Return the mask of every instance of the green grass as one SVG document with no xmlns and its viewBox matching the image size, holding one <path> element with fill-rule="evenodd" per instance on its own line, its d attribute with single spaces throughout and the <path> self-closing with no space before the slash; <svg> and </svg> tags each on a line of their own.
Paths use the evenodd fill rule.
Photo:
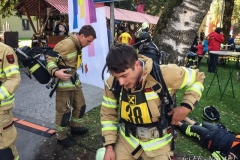
<svg viewBox="0 0 240 160">
<path fill-rule="evenodd" d="M 227 88 L 226 93 L 220 102 L 220 94 L 218 89 L 217 80 L 215 79 L 213 84 L 207 96 L 206 94 L 207 90 L 214 75 L 214 74 L 207 72 L 207 65 L 206 60 L 203 60 L 200 65 L 200 71 L 205 72 L 206 77 L 205 84 L 204 83 L 205 88 L 201 99 L 198 105 L 188 116 L 192 118 L 197 121 L 203 121 L 202 114 L 203 108 L 206 106 L 212 105 L 216 107 L 220 113 L 221 117 L 220 121 L 225 125 L 232 131 L 236 132 L 240 132 L 239 125 L 240 119 L 239 114 L 240 116 L 240 82 L 237 82 L 236 77 L 236 69 L 232 75 L 235 94 L 235 98 L 233 99 L 230 84 Z M 64 150 L 58 145 L 56 145 L 56 137 L 51 138 L 44 142 L 43 146 L 40 147 L 40 151 L 35 160 L 56 159 L 78 159 L 91 160 L 95 158 L 95 153 L 87 149 L 90 149 L 96 151 L 97 149 L 102 147 L 101 136 L 100 113 L 100 106 L 99 106 L 86 113 L 83 118 L 83 122 L 84 126 L 90 127 L 90 130 L 85 136 L 74 138 L 79 145 L 75 146 L 69 150 Z M 179 136 L 175 141 L 175 151 L 176 155 L 189 156 L 197 156 L 208 157 L 210 156 L 210 152 L 202 148 L 196 140 L 190 137 L 183 135 L 178 131 Z M 219 73 L 223 72 L 222 73 L 222 85 L 225 85 L 229 75 L 228 68 L 235 68 L 235 62 L 229 62 L 231 63 L 219 68 Z M 182 98 L 183 91 L 179 91 L 177 95 L 178 103 L 179 104 Z"/>
<path fill-rule="evenodd" d="M 224 95 L 222 101 L 220 101 L 220 94 L 216 77 L 215 78 L 207 96 L 206 94 L 214 75 L 215 74 L 207 72 L 207 65 L 206 59 L 200 63 L 200 71 L 204 72 L 206 77 L 204 86 L 205 88 L 200 101 L 198 105 L 188 116 L 192 118 L 197 121 L 205 121 L 202 117 L 202 112 L 204 107 L 211 105 L 215 106 L 219 112 L 221 117 L 220 122 L 227 126 L 228 129 L 235 132 L 240 132 L 239 126 L 240 118 L 240 83 L 236 79 L 236 71 L 240 69 L 237 69 L 235 63 L 237 62 L 230 61 L 230 64 L 220 65 L 218 71 L 220 78 L 220 83 L 222 90 L 226 83 L 229 76 L 229 69 L 235 69 L 232 76 L 235 98 L 233 98 L 232 93 L 231 85 L 229 83 Z M 193 139 L 189 137 L 183 135 L 179 133 L 179 137 L 176 141 L 176 152 L 185 154 L 190 155 L 196 155 L 208 157 L 211 153 L 201 147 L 200 146 L 197 141 L 193 141 Z M 179 103 L 182 98 L 182 91 L 180 91 L 177 98 Z M 218 122 L 213 122 L 216 123 Z"/>
</svg>

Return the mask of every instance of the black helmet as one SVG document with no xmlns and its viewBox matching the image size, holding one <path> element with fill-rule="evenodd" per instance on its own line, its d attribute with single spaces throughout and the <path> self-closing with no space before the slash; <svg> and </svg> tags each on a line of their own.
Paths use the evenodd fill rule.
<svg viewBox="0 0 240 160">
<path fill-rule="evenodd" d="M 220 119 L 220 115 L 216 108 L 212 106 L 207 106 L 205 107 L 204 108 L 203 113 L 203 117 L 208 120 L 214 121 L 218 121 Z"/>
<path fill-rule="evenodd" d="M 149 33 L 148 32 L 144 32 L 140 35 L 139 39 L 140 41 L 143 40 L 147 40 L 144 42 L 150 42 L 151 41 L 151 37 Z"/>
</svg>

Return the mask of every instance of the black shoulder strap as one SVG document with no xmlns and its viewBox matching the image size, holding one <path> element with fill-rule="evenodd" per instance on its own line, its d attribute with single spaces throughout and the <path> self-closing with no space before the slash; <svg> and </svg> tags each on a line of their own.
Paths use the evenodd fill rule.
<svg viewBox="0 0 240 160">
<path fill-rule="evenodd" d="M 160 98 L 160 99 L 164 99 L 163 96 L 165 97 L 166 96 L 168 97 L 169 103 L 169 104 L 173 104 L 172 98 L 171 97 L 167 88 L 164 80 L 162 74 L 161 70 L 159 65 L 154 62 L 153 65 L 153 67 L 151 73 L 150 73 L 155 80 L 157 80 L 157 82 L 159 82 L 162 86 L 161 92 L 158 94 Z"/>
</svg>

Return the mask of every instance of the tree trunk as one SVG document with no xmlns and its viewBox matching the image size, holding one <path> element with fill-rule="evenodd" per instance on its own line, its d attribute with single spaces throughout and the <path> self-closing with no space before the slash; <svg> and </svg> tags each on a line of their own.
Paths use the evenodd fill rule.
<svg viewBox="0 0 240 160">
<path fill-rule="evenodd" d="M 157 24 L 155 31 L 154 37 L 154 41 L 160 49 L 168 53 L 169 54 L 168 61 L 169 63 L 173 63 L 183 65 L 184 60 L 187 53 L 192 43 L 205 16 L 209 10 L 212 0 L 200 0 L 202 1 L 196 0 L 168 0 L 162 13 Z"/>
<path fill-rule="evenodd" d="M 230 30 L 231 26 L 231 21 L 234 5 L 234 0 L 225 0 L 225 6 L 223 18 L 222 24 L 223 28 L 224 38 L 224 44 L 227 44 L 229 37 Z"/>
</svg>

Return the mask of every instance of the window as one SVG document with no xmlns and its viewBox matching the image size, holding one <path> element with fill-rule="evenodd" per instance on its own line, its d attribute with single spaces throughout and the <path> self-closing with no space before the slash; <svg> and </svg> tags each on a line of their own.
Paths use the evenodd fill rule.
<svg viewBox="0 0 240 160">
<path fill-rule="evenodd" d="M 30 30 L 29 25 L 29 21 L 26 19 L 22 19 L 22 24 L 23 30 Z"/>
</svg>

